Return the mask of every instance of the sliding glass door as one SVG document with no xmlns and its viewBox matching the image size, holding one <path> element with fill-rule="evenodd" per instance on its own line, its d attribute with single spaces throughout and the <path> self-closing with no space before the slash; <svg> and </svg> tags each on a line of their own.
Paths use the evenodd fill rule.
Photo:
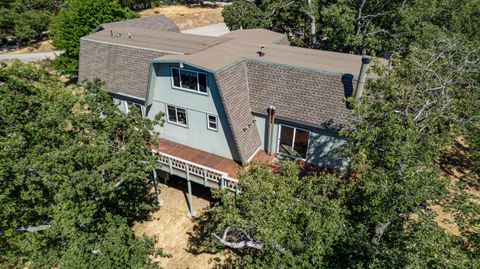
<svg viewBox="0 0 480 269">
<path fill-rule="evenodd" d="M 308 143 L 310 132 L 306 130 L 301 129 L 284 125 L 280 125 L 280 132 L 278 146 L 278 153 L 284 155 L 295 158 L 306 159 L 307 155 Z"/>
</svg>

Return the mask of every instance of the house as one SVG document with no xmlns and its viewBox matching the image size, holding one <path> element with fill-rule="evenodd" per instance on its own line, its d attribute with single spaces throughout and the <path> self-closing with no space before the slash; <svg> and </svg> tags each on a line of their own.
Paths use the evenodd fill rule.
<svg viewBox="0 0 480 269">
<path fill-rule="evenodd" d="M 158 150 L 163 153 L 164 170 L 209 187 L 225 187 L 235 191 L 238 166 L 255 160 L 268 161 L 275 159 L 297 159 L 309 164 L 338 169 L 345 165 L 345 161 L 336 157 L 336 153 L 346 141 L 337 132 L 348 124 L 350 113 L 344 99 L 355 93 L 360 96 L 370 59 L 361 56 L 289 46 L 287 36 L 263 29 L 239 30 L 217 37 L 183 34 L 177 31 L 167 23 L 156 23 L 151 17 L 147 23 L 139 19 L 101 26 L 93 33 L 81 38 L 79 80 L 99 78 L 106 82 L 105 86 L 121 109 L 128 112 L 130 104 L 138 106 L 145 117 L 153 118 L 158 112 L 166 113 L 166 124 L 156 127 L 161 135 L 161 144 Z"/>
</svg>

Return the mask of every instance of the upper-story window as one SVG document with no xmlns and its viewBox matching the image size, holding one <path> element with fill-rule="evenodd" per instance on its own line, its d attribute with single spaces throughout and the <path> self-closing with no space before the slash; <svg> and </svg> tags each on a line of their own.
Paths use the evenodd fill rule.
<svg viewBox="0 0 480 269">
<path fill-rule="evenodd" d="M 194 70 L 182 69 L 174 67 L 171 68 L 172 80 L 172 87 L 177 88 L 198 92 L 203 94 L 207 94 L 207 74 L 202 72 L 192 71 Z"/>
<path fill-rule="evenodd" d="M 307 130 L 302 129 L 284 125 L 280 125 L 280 131 L 278 145 L 278 152 L 279 154 L 295 158 L 306 159 L 310 132 Z"/>
<path fill-rule="evenodd" d="M 188 126 L 187 121 L 187 113 L 185 109 L 183 108 L 178 107 L 170 105 L 167 105 L 167 116 L 168 122 L 184 126 Z"/>
</svg>

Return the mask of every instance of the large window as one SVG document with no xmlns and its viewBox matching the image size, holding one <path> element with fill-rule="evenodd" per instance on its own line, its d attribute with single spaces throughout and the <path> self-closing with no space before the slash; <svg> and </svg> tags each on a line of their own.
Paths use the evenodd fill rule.
<svg viewBox="0 0 480 269">
<path fill-rule="evenodd" d="M 308 143 L 310 133 L 309 131 L 284 125 L 280 125 L 280 133 L 279 140 L 278 153 L 284 155 L 296 158 L 306 159 L 307 155 Z"/>
<path fill-rule="evenodd" d="M 171 68 L 172 80 L 172 85 L 174 88 L 178 88 L 201 93 L 206 94 L 207 92 L 207 75 L 204 73 L 185 69 L 181 69 L 173 67 Z"/>
<path fill-rule="evenodd" d="M 170 105 L 167 105 L 167 116 L 168 122 L 181 125 L 183 126 L 187 126 L 187 117 L 186 110 L 182 108 Z"/>
</svg>

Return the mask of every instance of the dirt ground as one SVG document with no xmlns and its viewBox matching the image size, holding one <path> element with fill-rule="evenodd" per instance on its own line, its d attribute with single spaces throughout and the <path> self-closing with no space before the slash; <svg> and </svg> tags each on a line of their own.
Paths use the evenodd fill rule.
<svg viewBox="0 0 480 269">
<path fill-rule="evenodd" d="M 27 47 L 25 47 L 15 51 L 14 53 L 21 54 L 27 53 L 44 52 L 50 52 L 54 50 L 54 48 L 51 40 L 46 40 L 34 44 Z"/>
<path fill-rule="evenodd" d="M 197 218 L 193 220 L 189 217 L 189 213 L 186 193 L 186 181 L 182 180 L 171 180 L 168 185 L 161 185 L 161 196 L 164 204 L 161 209 L 151 214 L 150 220 L 136 223 L 133 228 L 135 234 L 140 235 L 144 234 L 151 237 L 157 236 L 158 241 L 156 246 L 163 249 L 168 254 L 172 256 L 169 258 L 158 258 L 161 267 L 171 269 L 182 268 L 199 269 L 212 268 L 227 257 L 220 254 L 202 253 L 195 253 L 189 246 L 189 242 L 194 231 L 194 227 L 202 218 L 202 214 L 210 205 L 210 194 L 209 190 L 192 182 L 193 203 Z"/>
<path fill-rule="evenodd" d="M 223 18 L 221 13 L 223 9 L 222 7 L 191 7 L 180 5 L 173 5 L 171 6 L 165 6 L 153 8 L 142 11 L 139 13 L 141 17 L 150 16 L 159 14 L 163 14 L 172 20 L 181 30 L 185 30 L 223 22 Z"/>
<path fill-rule="evenodd" d="M 438 161 L 442 169 L 442 176 L 448 180 L 450 185 L 448 189 L 449 189 L 451 195 L 455 195 L 458 191 L 458 185 L 461 183 L 467 185 L 465 191 L 474 197 L 470 200 L 475 203 L 480 204 L 480 179 L 470 171 L 472 165 L 464 154 L 470 149 L 465 142 L 464 138 L 460 137 L 456 140 L 455 144 L 448 148 L 443 156 Z M 453 234 L 459 236 L 460 232 L 459 226 L 455 220 L 455 216 L 458 212 L 447 210 L 441 205 L 431 205 L 429 208 L 437 214 L 435 219 L 439 226 Z"/>
</svg>

